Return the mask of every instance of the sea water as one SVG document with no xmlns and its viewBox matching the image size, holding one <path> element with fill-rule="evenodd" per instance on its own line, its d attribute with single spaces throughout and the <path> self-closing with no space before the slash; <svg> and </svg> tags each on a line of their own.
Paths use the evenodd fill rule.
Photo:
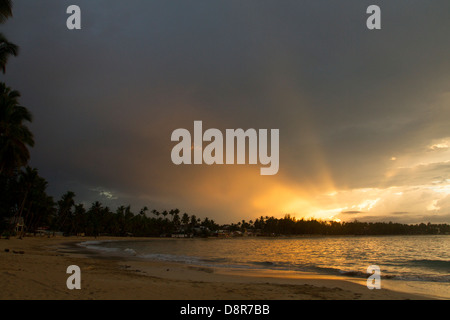
<svg viewBox="0 0 450 320">
<path fill-rule="evenodd" d="M 271 238 L 258 237 L 191 239 L 156 239 L 133 241 L 106 241 L 84 242 L 83 246 L 108 254 L 142 259 L 175 262 L 219 268 L 232 268 L 244 271 L 250 269 L 257 270 L 276 271 L 305 272 L 357 279 L 367 279 L 367 268 L 372 265 L 380 266 L 384 287 L 429 295 L 450 300 L 450 236 L 440 235 L 429 236 L 362 236 Z"/>
</svg>

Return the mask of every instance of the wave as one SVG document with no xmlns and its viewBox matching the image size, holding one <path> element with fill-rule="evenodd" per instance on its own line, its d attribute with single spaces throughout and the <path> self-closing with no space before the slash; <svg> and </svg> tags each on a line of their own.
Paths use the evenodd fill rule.
<svg viewBox="0 0 450 320">
<path fill-rule="evenodd" d="M 450 275 L 448 274 L 444 275 L 432 274 L 416 273 L 411 271 L 407 272 L 397 272 L 390 270 L 389 272 L 381 270 L 380 278 L 388 280 L 418 281 L 420 281 L 450 283 Z M 316 266 L 314 268 L 316 272 L 321 273 L 328 273 L 341 275 L 343 276 L 367 279 L 371 274 L 358 270 L 344 270 L 336 268 L 325 268 Z"/>
<path fill-rule="evenodd" d="M 441 271 L 448 272 L 450 275 L 450 261 L 442 260 L 435 260 L 421 259 L 419 260 L 410 260 L 406 262 L 410 264 L 410 265 L 415 266 L 431 269 Z"/>
<path fill-rule="evenodd" d="M 136 256 L 137 254 L 135 250 L 131 248 L 127 248 L 123 249 L 118 247 L 113 247 L 105 246 L 105 244 L 114 242 L 118 242 L 115 240 L 101 240 L 103 241 L 96 240 L 92 240 L 90 241 L 86 241 L 78 244 L 78 246 L 83 247 L 87 249 L 96 251 L 102 253 L 108 254 L 116 256 Z"/>
<path fill-rule="evenodd" d="M 136 256 L 137 254 L 135 250 L 130 248 L 126 248 L 125 250 L 124 248 L 124 252 L 131 255 Z"/>
<path fill-rule="evenodd" d="M 366 270 L 343 269 L 336 267 L 313 265 L 315 264 L 291 264 L 282 262 L 266 261 L 254 261 L 246 265 L 250 268 L 259 268 L 277 270 L 295 271 L 304 272 L 311 272 L 323 274 L 359 278 L 362 279 L 367 279 L 371 274 L 366 272 Z M 450 274 L 438 274 L 434 273 L 428 274 L 417 272 L 410 270 L 407 272 L 397 272 L 393 269 L 383 270 L 383 266 L 379 266 L 382 268 L 380 276 L 381 279 L 392 280 L 415 281 L 442 282 L 450 283 Z M 448 267 L 448 261 L 421 261 L 417 260 L 414 262 L 421 264 L 423 263 L 436 265 L 440 267 Z"/>
<path fill-rule="evenodd" d="M 91 241 L 85 241 L 77 244 L 78 246 L 83 247 L 87 249 L 103 252 L 107 252 L 111 253 L 120 251 L 120 249 L 119 248 L 111 247 L 107 247 L 102 244 L 109 242 L 114 242 L 111 240 L 112 241 L 108 240 L 101 241 L 93 240 Z"/>
</svg>

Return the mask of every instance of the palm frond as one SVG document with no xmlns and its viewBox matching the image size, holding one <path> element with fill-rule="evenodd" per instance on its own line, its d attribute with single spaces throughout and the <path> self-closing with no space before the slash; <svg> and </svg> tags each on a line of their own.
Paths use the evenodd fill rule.
<svg viewBox="0 0 450 320">
<path fill-rule="evenodd" d="M 6 65 L 10 56 L 17 56 L 19 53 L 19 47 L 16 45 L 8 41 L 6 37 L 1 33 L 0 34 L 0 70 L 1 68 L 4 74 L 6 70 Z"/>
<path fill-rule="evenodd" d="M 12 1 L 10 0 L 0 0 L 0 23 L 1 23 L 5 22 L 8 18 L 12 17 Z"/>
</svg>

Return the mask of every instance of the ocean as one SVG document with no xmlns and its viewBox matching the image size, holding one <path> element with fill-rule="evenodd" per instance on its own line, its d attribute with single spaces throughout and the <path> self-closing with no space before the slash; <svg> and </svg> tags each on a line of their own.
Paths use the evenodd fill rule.
<svg viewBox="0 0 450 320">
<path fill-rule="evenodd" d="M 368 276 L 367 267 L 374 265 L 380 267 L 382 287 L 409 292 L 428 295 L 435 298 L 450 299 L 450 236 L 440 235 L 428 236 L 358 236 L 275 238 L 251 237 L 231 238 L 155 239 L 135 241 L 86 241 L 79 245 L 110 255 L 151 260 L 176 262 L 207 267 L 237 269 L 244 271 L 249 269 L 275 272 L 310 273 L 326 276 L 341 277 L 363 283 Z"/>
</svg>

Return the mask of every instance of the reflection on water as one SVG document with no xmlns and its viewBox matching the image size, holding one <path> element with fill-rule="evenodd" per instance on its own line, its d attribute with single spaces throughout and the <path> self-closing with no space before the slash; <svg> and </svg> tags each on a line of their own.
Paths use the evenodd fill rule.
<svg viewBox="0 0 450 320">
<path fill-rule="evenodd" d="M 210 266 L 246 269 L 283 270 L 355 277 L 363 279 L 367 277 L 366 270 L 369 265 L 378 265 L 381 269 L 381 276 L 385 281 L 385 285 L 410 291 L 430 291 L 437 296 L 450 298 L 450 236 L 413 236 L 377 237 L 313 237 L 291 238 L 240 238 L 218 239 L 159 239 L 140 241 L 128 241 L 97 243 L 88 243 L 89 246 L 112 253 L 126 255 L 132 252 L 134 256 L 145 259 L 172 261 Z"/>
</svg>

